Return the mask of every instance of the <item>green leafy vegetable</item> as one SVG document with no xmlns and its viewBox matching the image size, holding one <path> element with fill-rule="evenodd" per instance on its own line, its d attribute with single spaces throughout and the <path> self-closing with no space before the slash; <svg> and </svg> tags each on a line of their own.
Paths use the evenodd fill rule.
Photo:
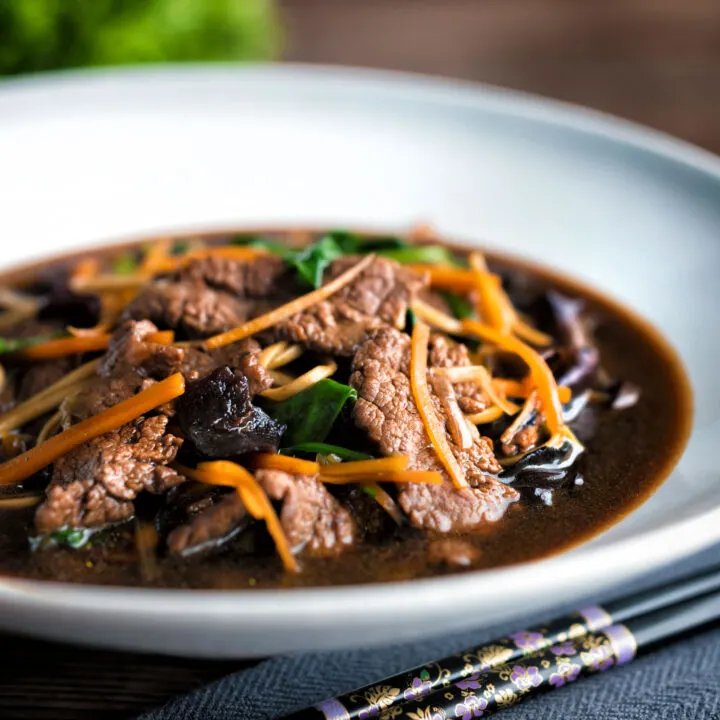
<svg viewBox="0 0 720 720">
<path fill-rule="evenodd" d="M 367 486 L 368 485 L 364 485 L 362 486 L 361 487 L 362 491 L 366 493 L 368 495 L 373 498 L 377 498 L 377 492 L 375 488 Z"/>
<path fill-rule="evenodd" d="M 422 264 L 445 265 L 457 266 L 458 262 L 454 255 L 448 248 L 437 245 L 409 245 L 405 247 L 390 249 L 381 249 L 376 251 L 379 255 L 403 264 Z"/>
<path fill-rule="evenodd" d="M 336 259 L 346 253 L 331 235 L 325 235 L 314 243 L 298 251 L 290 262 L 296 269 L 300 278 L 312 287 L 316 289 L 322 286 L 323 275 L 326 268 Z"/>
<path fill-rule="evenodd" d="M 39 547 L 58 546 L 63 546 L 78 550 L 86 544 L 96 531 L 96 529 L 86 528 L 75 528 L 66 526 L 54 532 L 44 536 L 30 538 L 30 543 L 33 550 Z"/>
<path fill-rule="evenodd" d="M 65 336 L 65 332 L 58 332 L 44 336 L 36 336 L 28 338 L 6 338 L 0 337 L 0 354 L 5 354 L 17 352 L 26 348 Z"/>
<path fill-rule="evenodd" d="M 456 318 L 461 319 L 472 317 L 474 314 L 474 310 L 471 304 L 466 299 L 461 296 L 451 292 L 443 292 L 442 294 L 450 307 L 453 314 Z"/>
<path fill-rule="evenodd" d="M 137 257 L 131 253 L 127 253 L 113 260 L 112 267 L 115 274 L 125 275 L 132 274 L 137 271 L 139 264 Z"/>
<path fill-rule="evenodd" d="M 359 460 L 372 459 L 372 455 L 356 451 L 339 446 L 320 442 L 306 442 L 293 446 L 284 448 L 280 450 L 280 454 L 289 455 L 305 454 L 312 455 L 320 454 L 327 455 L 335 455 L 345 460 Z"/>
<path fill-rule="evenodd" d="M 176 256 L 183 255 L 189 251 L 191 246 L 190 242 L 186 240 L 175 240 L 171 248 L 170 253 L 172 256 Z"/>
<path fill-rule="evenodd" d="M 353 388 L 330 379 L 325 379 L 304 391 L 280 403 L 274 403 L 267 408 L 267 412 L 278 422 L 288 426 L 282 438 L 282 447 L 293 447 L 310 442 L 323 442 L 330 432 L 336 420 L 346 403 L 357 399 L 357 393 Z"/>
<path fill-rule="evenodd" d="M 414 328 L 416 323 L 416 315 L 412 308 L 407 308 L 406 314 L 405 333 L 412 334 Z"/>
</svg>

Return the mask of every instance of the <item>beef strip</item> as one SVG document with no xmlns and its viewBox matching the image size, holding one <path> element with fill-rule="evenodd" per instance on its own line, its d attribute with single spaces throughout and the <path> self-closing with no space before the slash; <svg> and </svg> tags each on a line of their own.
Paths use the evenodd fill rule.
<svg viewBox="0 0 720 720">
<path fill-rule="evenodd" d="M 141 490 L 159 494 L 184 481 L 183 477 L 167 466 L 175 457 L 182 441 L 166 431 L 167 417 L 159 415 L 151 418 L 140 418 L 116 430 L 88 441 L 56 460 L 45 501 L 37 510 L 35 520 L 38 533 L 45 534 L 65 526 L 80 527 L 94 527 L 129 519 L 134 513 L 132 501 Z"/>
<path fill-rule="evenodd" d="M 292 271 L 281 257 L 274 255 L 259 256 L 256 260 L 246 262 L 233 260 L 216 255 L 212 255 L 206 258 L 193 260 L 176 274 L 174 279 L 181 282 L 201 283 L 209 287 L 229 293 L 239 298 L 263 300 L 292 293 L 294 289 L 294 283 L 292 279 Z"/>
<path fill-rule="evenodd" d="M 480 552 L 477 548 L 467 541 L 456 538 L 443 538 L 430 541 L 428 549 L 428 561 L 433 564 L 443 564 L 452 567 L 468 567 L 479 558 Z"/>
<path fill-rule="evenodd" d="M 305 475 L 293 475 L 279 470 L 261 470 L 256 473 L 256 478 L 267 494 L 273 499 L 283 503 L 280 520 L 293 552 L 298 553 L 303 551 L 313 555 L 334 555 L 354 542 L 356 535 L 356 526 L 349 512 L 333 497 L 316 477 Z"/>
<path fill-rule="evenodd" d="M 501 483 L 490 475 L 502 471 L 493 453 L 491 442 L 471 426 L 473 445 L 467 450 L 461 449 L 446 435 L 452 451 L 465 472 L 470 488 L 456 490 L 451 484 L 426 433 L 412 394 L 409 377 L 410 337 L 388 327 L 379 331 L 360 348 L 353 361 L 350 384 L 359 392 L 353 415 L 356 425 L 367 433 L 383 455 L 406 455 L 410 458 L 409 469 L 434 470 L 444 474 L 447 480 L 443 486 L 410 485 L 400 490 L 398 501 L 415 526 L 444 532 L 472 530 L 484 521 L 496 521 L 502 516 L 508 505 L 519 498 L 517 491 Z M 442 414 L 441 404 L 435 398 L 435 412 Z"/>
<path fill-rule="evenodd" d="M 210 547 L 216 547 L 231 539 L 246 525 L 249 519 L 246 509 L 237 492 L 233 491 L 219 497 L 186 523 L 174 529 L 169 535 L 167 541 L 168 550 L 173 554 L 186 555 L 204 550 Z"/>
<path fill-rule="evenodd" d="M 114 333 L 109 343 L 109 347 L 98 368 L 98 374 L 103 377 L 118 377 L 134 372 L 144 377 L 159 379 L 165 378 L 181 369 L 184 353 L 182 348 L 149 342 L 145 339 L 151 334 L 157 332 L 158 327 L 148 320 L 130 321 L 122 324 Z"/>
<path fill-rule="evenodd" d="M 416 295 L 427 283 L 426 277 L 385 258 L 378 257 L 353 281 L 326 300 L 278 325 L 273 333 L 276 338 L 301 344 L 317 352 L 343 356 L 352 356 L 373 330 L 388 325 L 398 329 L 404 327 L 407 309 Z M 327 280 L 332 279 L 349 269 L 358 262 L 359 257 L 341 257 L 332 263 Z"/>
<path fill-rule="evenodd" d="M 218 349 L 208 350 L 193 348 L 186 348 L 181 367 L 181 371 L 186 379 L 190 381 L 199 379 L 209 374 L 218 368 L 226 366 L 230 367 L 236 375 L 241 375 L 247 378 L 251 394 L 255 395 L 272 386 L 273 380 L 266 368 L 258 363 L 258 356 L 261 348 L 259 343 L 251 337 Z"/>
<path fill-rule="evenodd" d="M 205 337 L 226 331 L 243 323 L 257 312 L 256 303 L 238 299 L 227 292 L 213 290 L 201 282 L 187 281 L 175 282 L 165 278 L 154 282 L 126 307 L 121 319 L 150 319 L 159 326 L 184 332 L 190 337 Z"/>
<path fill-rule="evenodd" d="M 464 344 L 458 343 L 443 335 L 435 334 L 431 337 L 429 348 L 429 366 L 443 368 L 472 365 L 468 349 Z M 489 403 L 488 397 L 478 384 L 469 382 L 452 384 L 457 396 L 458 404 L 463 412 L 471 414 L 480 412 L 488 407 Z"/>
<path fill-rule="evenodd" d="M 77 363 L 75 357 L 70 356 L 44 361 L 33 361 L 23 375 L 19 385 L 18 400 L 23 401 L 29 399 L 58 381 L 74 369 Z"/>
</svg>

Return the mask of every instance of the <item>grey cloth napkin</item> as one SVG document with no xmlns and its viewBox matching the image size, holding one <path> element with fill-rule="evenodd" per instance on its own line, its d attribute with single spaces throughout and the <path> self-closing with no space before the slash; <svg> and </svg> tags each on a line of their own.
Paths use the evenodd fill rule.
<svg viewBox="0 0 720 720">
<path fill-rule="evenodd" d="M 511 631 L 532 626 L 547 618 L 529 616 L 511 624 L 382 648 L 298 654 L 271 658 L 247 670 L 224 678 L 144 715 L 143 720 L 272 720 L 395 673 L 482 643 Z M 720 622 L 702 632 L 636 659 L 633 663 L 604 674 L 587 678 L 504 711 L 501 716 L 507 720 L 523 720 L 581 718 L 592 720 L 720 719 Z M 654 574 L 644 577 L 597 600 L 606 600 L 676 579 L 720 562 L 720 548 L 716 547 Z M 573 609 L 567 606 L 556 614 Z"/>
</svg>

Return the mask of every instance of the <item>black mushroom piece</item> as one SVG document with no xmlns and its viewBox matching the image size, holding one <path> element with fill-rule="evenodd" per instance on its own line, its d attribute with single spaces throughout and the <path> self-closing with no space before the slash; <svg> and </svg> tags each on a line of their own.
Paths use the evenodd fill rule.
<svg viewBox="0 0 720 720">
<path fill-rule="evenodd" d="M 177 419 L 186 440 L 194 445 L 198 452 L 209 458 L 227 458 L 257 451 L 276 453 L 285 427 L 271 418 L 262 410 L 253 405 L 247 378 L 241 375 L 237 377 L 228 366 L 217 369 L 209 375 L 188 385 L 186 392 L 176 401 Z"/>
<path fill-rule="evenodd" d="M 559 385 L 567 385 L 575 390 L 584 389 L 591 384 L 599 364 L 599 350 L 591 341 L 583 318 L 584 300 L 569 298 L 551 290 L 546 295 L 561 342 L 561 347 L 547 358 Z"/>
</svg>

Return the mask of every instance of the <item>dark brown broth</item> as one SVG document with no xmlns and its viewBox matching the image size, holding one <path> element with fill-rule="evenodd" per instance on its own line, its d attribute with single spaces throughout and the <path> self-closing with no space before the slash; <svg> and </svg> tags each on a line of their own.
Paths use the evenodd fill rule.
<svg viewBox="0 0 720 720">
<path fill-rule="evenodd" d="M 558 275 L 516 259 L 489 255 L 490 260 L 503 271 L 530 275 L 538 284 L 589 299 L 589 311 L 598 322 L 595 334 L 603 365 L 613 377 L 633 382 L 641 388 L 640 400 L 632 409 L 595 412 L 593 433 L 585 440 L 586 452 L 579 463 L 585 484 L 555 494 L 554 505 L 514 505 L 500 522 L 485 525 L 482 531 L 465 537 L 481 551 L 473 569 L 489 568 L 541 558 L 568 549 L 612 525 L 647 499 L 667 476 L 684 447 L 689 432 L 691 403 L 688 383 L 678 359 L 651 327 L 604 297 Z M 276 587 L 334 585 L 410 579 L 454 572 L 427 563 L 428 538 L 409 528 L 381 545 L 362 543 L 335 559 L 303 559 L 303 572 L 296 575 L 283 573 L 279 561 L 272 554 L 261 557 L 233 554 L 231 544 L 219 555 L 186 559 L 159 558 L 158 575 L 149 585 L 176 587 L 221 588 Z M 34 511 L 0 510 L 0 572 L 27 577 L 87 583 L 126 585 L 142 584 L 130 529 L 106 532 L 80 551 L 58 548 L 32 553 L 27 545 Z M 36 276 L 38 265 L 7 273 L 0 281 L 9 284 L 23 283 Z"/>
</svg>

